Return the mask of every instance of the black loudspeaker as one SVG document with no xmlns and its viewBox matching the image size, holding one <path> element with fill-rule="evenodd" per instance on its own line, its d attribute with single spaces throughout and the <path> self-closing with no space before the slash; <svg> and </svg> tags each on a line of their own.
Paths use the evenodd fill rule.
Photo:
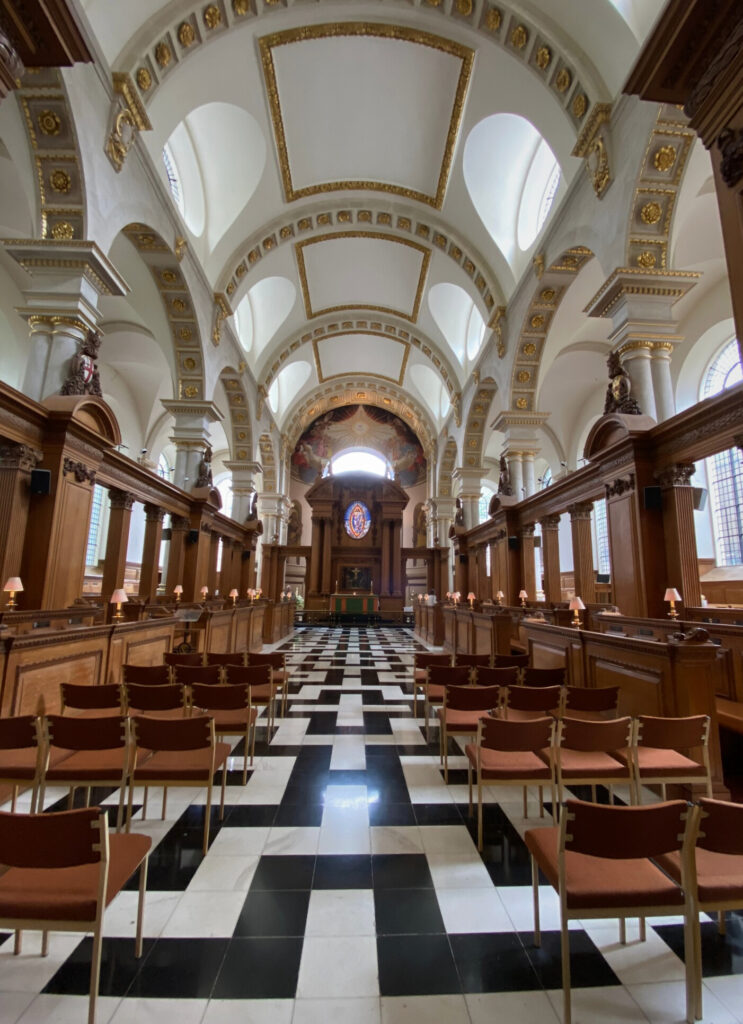
<svg viewBox="0 0 743 1024">
<path fill-rule="evenodd" d="M 538 536 L 534 536 L 534 548 L 537 549 L 537 548 L 541 548 L 542 544 L 542 540 L 541 536 L 536 535 Z"/>
<path fill-rule="evenodd" d="M 508 536 L 508 549 L 512 551 L 519 550 L 520 545 L 519 542 L 519 538 L 516 536 Z"/>
<path fill-rule="evenodd" d="M 194 544 L 198 542 L 199 536 L 199 532 L 197 529 L 189 530 L 185 541 L 189 544 Z"/>
<path fill-rule="evenodd" d="M 706 508 L 708 493 L 707 489 L 699 487 L 695 487 L 692 489 L 693 493 L 693 506 L 695 510 L 701 511 Z"/>
<path fill-rule="evenodd" d="M 643 492 L 643 502 L 645 510 L 658 510 L 662 509 L 662 495 L 660 486 L 645 486 Z"/>
<path fill-rule="evenodd" d="M 459 560 L 460 564 L 466 565 L 468 562 L 468 556 L 466 555 L 459 555 Z"/>
<path fill-rule="evenodd" d="M 161 537 L 161 541 L 172 541 L 172 528 L 168 527 L 162 530 Z"/>
<path fill-rule="evenodd" d="M 37 495 L 48 495 L 51 490 L 51 471 L 43 469 L 32 469 L 30 476 L 30 493 Z"/>
<path fill-rule="evenodd" d="M 241 561 L 245 561 L 249 560 L 250 556 L 250 551 L 248 550 L 243 550 L 241 554 Z"/>
</svg>

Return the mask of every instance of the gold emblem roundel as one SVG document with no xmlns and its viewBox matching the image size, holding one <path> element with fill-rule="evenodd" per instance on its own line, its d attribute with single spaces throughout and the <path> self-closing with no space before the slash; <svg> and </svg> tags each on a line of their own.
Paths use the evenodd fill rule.
<svg viewBox="0 0 743 1024">
<path fill-rule="evenodd" d="M 42 134 L 49 136 L 55 136 L 61 133 L 62 121 L 56 112 L 47 109 L 40 112 L 37 118 L 37 123 Z"/>
</svg>

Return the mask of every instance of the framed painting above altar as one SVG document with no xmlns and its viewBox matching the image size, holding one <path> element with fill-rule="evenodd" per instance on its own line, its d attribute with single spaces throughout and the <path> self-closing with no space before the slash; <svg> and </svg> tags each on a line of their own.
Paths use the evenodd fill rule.
<svg viewBox="0 0 743 1024">
<path fill-rule="evenodd" d="M 372 580 L 371 567 L 359 567 L 343 566 L 341 570 L 341 591 L 363 591 L 367 592 L 371 591 Z"/>
</svg>

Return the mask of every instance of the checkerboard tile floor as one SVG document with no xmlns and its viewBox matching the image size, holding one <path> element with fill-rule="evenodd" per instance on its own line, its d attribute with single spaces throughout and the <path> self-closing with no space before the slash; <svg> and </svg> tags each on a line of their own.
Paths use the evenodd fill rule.
<svg viewBox="0 0 743 1024">
<path fill-rule="evenodd" d="M 228 775 L 225 820 L 214 809 L 209 853 L 200 853 L 206 790 L 174 790 L 169 794 L 167 820 L 160 822 L 157 794 L 145 822 L 138 811 L 136 828 L 153 836 L 142 959 L 134 959 L 135 882 L 120 894 L 106 913 L 98 1023 L 150 1022 L 171 1014 L 184 1024 L 413 1024 L 417 1022 L 534 1024 L 560 1020 L 559 911 L 552 889 L 541 889 L 543 939 L 541 949 L 533 948 L 529 859 L 521 835 L 541 819 L 523 820 L 520 789 L 487 802 L 485 850 L 478 854 L 467 806 L 466 764 L 459 747 L 451 743 L 450 786 L 444 786 L 435 729 L 426 745 L 421 721 L 413 719 L 411 683 L 414 651 L 423 649 L 408 629 L 302 628 L 280 646 L 292 671 L 290 709 L 269 742 L 259 733 L 255 762 L 246 787 L 241 786 L 241 747 L 236 747 Z M 664 920 L 650 928 L 644 945 L 630 927 L 628 945 L 619 945 L 617 922 L 576 922 L 571 938 L 575 1023 L 602 1024 L 637 1021 L 664 1024 L 683 1020 L 682 925 Z M 91 939 L 53 934 L 48 958 L 38 958 L 38 936 L 28 932 L 21 957 L 12 956 L 12 937 L 0 932 L 0 1024 L 85 1021 Z M 717 1024 L 743 1024 L 743 916 L 732 915 L 724 938 L 712 922 L 704 925 L 705 1020 Z M 114 804 L 117 794 L 101 790 L 93 799 Z M 48 793 L 47 808 L 63 793 Z"/>
</svg>

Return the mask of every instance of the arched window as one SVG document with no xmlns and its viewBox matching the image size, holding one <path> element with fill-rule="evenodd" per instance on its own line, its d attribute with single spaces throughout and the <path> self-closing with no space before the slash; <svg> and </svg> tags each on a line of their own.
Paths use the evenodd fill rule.
<svg viewBox="0 0 743 1024">
<path fill-rule="evenodd" d="M 719 453 L 705 460 L 709 484 L 717 565 L 743 565 L 743 516 L 741 512 L 743 501 L 743 456 L 737 447 Z M 737 339 L 733 338 L 719 353 L 709 367 L 702 383 L 701 398 L 711 397 L 742 381 L 743 375 Z"/>
<path fill-rule="evenodd" d="M 161 453 L 158 460 L 157 475 L 166 480 L 170 480 L 171 468 L 167 459 L 163 453 Z"/>
<path fill-rule="evenodd" d="M 166 145 L 163 149 L 162 154 L 166 172 L 169 188 L 174 201 L 182 215 L 184 210 L 183 196 L 180 178 L 170 148 Z"/>
<path fill-rule="evenodd" d="M 392 478 L 392 472 L 389 462 L 378 455 L 364 449 L 357 449 L 343 452 L 332 460 L 332 471 L 334 475 L 338 475 L 349 472 L 364 472 L 384 477 Z"/>
<path fill-rule="evenodd" d="M 489 519 L 488 512 L 489 504 L 495 492 L 492 488 L 484 487 L 481 490 L 481 495 L 478 507 L 478 522 L 481 523 L 485 522 Z"/>
<path fill-rule="evenodd" d="M 543 489 L 547 488 L 552 482 L 552 472 L 550 467 L 547 468 L 541 478 L 539 478 L 540 488 Z"/>
</svg>

